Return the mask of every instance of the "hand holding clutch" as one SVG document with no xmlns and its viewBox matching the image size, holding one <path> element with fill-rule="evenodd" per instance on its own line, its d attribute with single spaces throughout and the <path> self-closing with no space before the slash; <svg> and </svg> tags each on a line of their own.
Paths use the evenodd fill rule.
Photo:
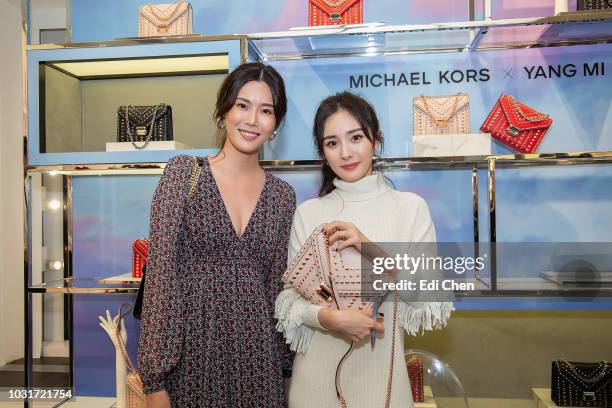
<svg viewBox="0 0 612 408">
<path fill-rule="evenodd" d="M 294 288 L 305 298 L 315 305 L 330 308 L 343 310 L 350 309 L 365 309 L 371 303 L 363 301 L 362 294 L 361 254 L 354 248 L 348 247 L 338 252 L 336 243 L 330 245 L 328 236 L 324 233 L 324 226 L 322 225 L 315 229 L 299 251 L 283 275 L 282 280 Z"/>
</svg>

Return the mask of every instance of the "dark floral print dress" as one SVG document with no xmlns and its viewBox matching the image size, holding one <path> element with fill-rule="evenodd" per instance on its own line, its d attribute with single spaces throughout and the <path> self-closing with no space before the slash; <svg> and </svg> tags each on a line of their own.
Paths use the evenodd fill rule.
<svg viewBox="0 0 612 408">
<path fill-rule="evenodd" d="M 138 356 L 139 370 L 146 394 L 165 389 L 169 394 L 173 407 L 252 407 L 281 408 L 283 404 L 283 371 L 291 368 L 292 356 L 280 333 L 275 330 L 274 303 L 282 288 L 281 276 L 286 267 L 288 239 L 295 206 L 295 193 L 290 185 L 267 172 L 264 188 L 242 236 L 237 236 L 206 158 L 200 161 L 202 171 L 194 193 L 188 198 L 188 184 L 192 171 L 192 156 L 178 155 L 169 161 L 154 194 L 151 211 L 150 244 Z"/>
</svg>

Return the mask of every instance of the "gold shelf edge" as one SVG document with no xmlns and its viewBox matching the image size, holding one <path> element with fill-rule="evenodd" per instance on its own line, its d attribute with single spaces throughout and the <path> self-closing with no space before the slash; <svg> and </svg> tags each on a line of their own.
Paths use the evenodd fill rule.
<svg viewBox="0 0 612 408">
<path fill-rule="evenodd" d="M 355 34 L 402 33 L 433 31 L 462 30 L 470 30 L 483 28 L 520 27 L 526 27 L 536 25 L 546 25 L 560 23 L 585 23 L 612 19 L 612 12 L 600 12 L 587 14 L 569 13 L 567 15 L 523 18 L 466 21 L 443 23 L 396 25 L 383 25 L 375 23 L 368 24 L 346 25 L 319 27 L 296 27 L 292 30 L 273 32 L 246 33 L 247 39 L 261 41 L 288 38 L 299 37 L 320 36 L 346 34 Z"/>
<path fill-rule="evenodd" d="M 612 163 L 612 151 L 597 152 L 538 153 L 511 155 L 467 156 L 421 157 L 388 157 L 379 159 L 376 161 L 386 167 L 437 166 L 486 166 L 489 160 L 493 160 L 499 165 L 506 166 L 519 165 L 526 166 L 535 165 Z M 146 163 L 55 165 L 27 166 L 25 171 L 29 174 L 42 172 L 82 176 L 91 175 L 134 174 L 161 174 L 167 162 L 148 162 Z M 259 160 L 262 167 L 271 169 L 318 168 L 323 162 L 319 159 L 310 159 L 308 160 Z"/>
<path fill-rule="evenodd" d="M 30 44 L 26 46 L 26 51 L 37 50 L 80 48 L 88 48 L 105 47 L 153 44 L 169 44 L 191 42 L 210 42 L 219 41 L 240 40 L 248 37 L 244 34 L 227 34 L 223 35 L 201 35 L 169 37 L 126 38 L 97 42 L 87 42 L 59 44 Z"/>
</svg>

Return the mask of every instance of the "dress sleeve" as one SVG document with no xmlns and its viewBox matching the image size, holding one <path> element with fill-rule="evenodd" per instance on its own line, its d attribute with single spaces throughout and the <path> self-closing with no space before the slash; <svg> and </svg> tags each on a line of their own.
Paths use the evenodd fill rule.
<svg viewBox="0 0 612 408">
<path fill-rule="evenodd" d="M 420 331 L 422 335 L 425 330 L 432 330 L 441 329 L 446 326 L 447 322 L 454 307 L 452 301 L 439 301 L 443 299 L 447 299 L 446 294 L 442 294 L 436 295 L 434 299 L 414 302 L 406 302 L 402 301 L 398 303 L 398 319 L 400 327 L 403 327 L 410 335 L 416 335 Z M 411 229 L 412 233 L 410 241 L 416 243 L 426 243 L 420 248 L 426 251 L 433 250 L 432 244 L 436 242 L 436 233 L 427 204 L 424 200 L 420 199 L 417 205 L 416 217 L 413 225 Z M 427 298 L 429 292 L 425 292 L 421 291 L 419 299 Z"/>
<path fill-rule="evenodd" d="M 306 352 L 312 338 L 315 329 L 325 330 L 320 324 L 318 320 L 318 312 L 321 307 L 312 304 L 300 295 L 295 289 L 286 284 L 284 290 L 277 296 L 275 307 L 275 316 L 277 320 L 277 330 L 282 332 L 291 350 L 298 352 Z M 309 235 L 305 228 L 299 207 L 294 216 L 290 234 L 288 254 L 289 263 L 291 262 L 307 239 Z"/>
<path fill-rule="evenodd" d="M 165 379 L 175 367 L 181 356 L 183 343 L 182 293 L 177 269 L 179 252 L 179 243 L 188 179 L 191 173 L 192 162 L 189 156 L 182 155 L 173 157 L 168 163 L 154 193 L 151 208 L 149 239 L 149 249 L 142 310 L 141 330 L 139 339 L 138 358 L 139 370 L 145 393 L 151 393 L 165 389 Z"/>
<path fill-rule="evenodd" d="M 287 185 L 286 191 L 282 196 L 277 199 L 285 204 L 279 214 L 280 220 L 279 219 L 280 229 L 276 244 L 274 257 L 268 285 L 269 289 L 269 298 L 272 309 L 276 298 L 283 288 L 281 278 L 287 267 L 287 259 L 289 239 L 291 224 L 296 206 L 296 199 L 294 189 Z M 275 340 L 277 345 L 278 353 L 282 359 L 282 363 L 283 377 L 289 377 L 292 370 L 293 362 L 293 354 L 289 348 L 285 343 L 281 334 L 277 332 Z"/>
</svg>

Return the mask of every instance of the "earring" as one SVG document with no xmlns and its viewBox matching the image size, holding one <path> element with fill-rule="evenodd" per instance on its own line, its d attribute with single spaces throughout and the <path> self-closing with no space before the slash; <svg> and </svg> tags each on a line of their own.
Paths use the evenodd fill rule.
<svg viewBox="0 0 612 408">
<path fill-rule="evenodd" d="M 269 139 L 269 141 L 273 141 L 276 137 L 277 135 L 277 131 L 275 131 L 277 130 L 273 131 L 272 135 Z"/>
</svg>

